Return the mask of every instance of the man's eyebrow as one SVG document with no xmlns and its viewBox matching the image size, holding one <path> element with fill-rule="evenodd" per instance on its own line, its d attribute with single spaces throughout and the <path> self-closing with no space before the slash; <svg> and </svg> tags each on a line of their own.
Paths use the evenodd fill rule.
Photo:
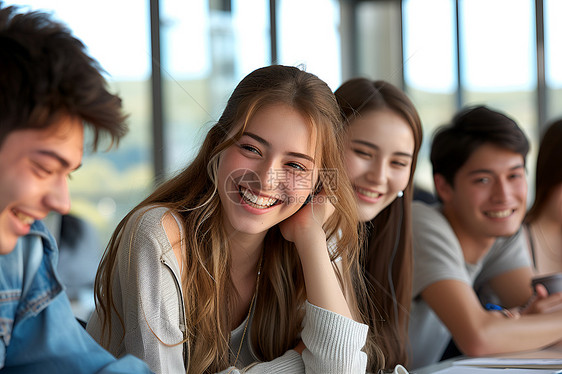
<svg viewBox="0 0 562 374">
<path fill-rule="evenodd" d="M 243 136 L 245 135 L 250 137 L 267 147 L 271 147 L 271 144 L 266 140 L 256 134 L 255 134 L 251 132 L 245 132 L 241 135 Z M 296 152 L 289 152 L 286 154 L 295 157 L 302 158 L 310 161 L 314 163 L 315 162 L 314 158 L 308 155 L 302 153 Z"/>
<path fill-rule="evenodd" d="M 64 168 L 70 168 L 70 163 L 64 158 L 55 152 L 50 150 L 39 150 L 38 153 L 45 156 L 50 157 L 57 160 L 61 165 Z M 75 168 L 72 170 L 74 171 L 81 167 L 83 165 L 81 164 L 80 164 Z"/>
<path fill-rule="evenodd" d="M 379 146 L 373 143 L 360 139 L 352 139 L 351 142 L 354 143 L 363 145 L 370 148 L 374 150 L 380 150 Z M 394 152 L 393 155 L 406 157 L 413 158 L 413 154 L 412 154 L 405 152 Z"/>
<path fill-rule="evenodd" d="M 471 175 L 484 173 L 487 174 L 495 174 L 495 172 L 491 170 L 487 169 L 476 169 L 471 171 L 467 174 Z M 509 171 L 513 171 L 519 169 L 525 169 L 525 165 L 521 164 L 517 164 L 509 169 Z"/>
</svg>

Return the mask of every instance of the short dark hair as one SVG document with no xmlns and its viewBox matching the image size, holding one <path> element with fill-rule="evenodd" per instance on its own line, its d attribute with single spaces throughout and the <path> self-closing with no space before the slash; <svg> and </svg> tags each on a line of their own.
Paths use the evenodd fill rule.
<svg viewBox="0 0 562 374">
<path fill-rule="evenodd" d="M 484 106 L 466 107 L 457 113 L 450 124 L 441 127 L 434 133 L 430 157 L 433 169 L 433 174 L 441 174 L 452 187 L 456 173 L 465 163 L 475 150 L 484 144 L 492 144 L 498 147 L 518 153 L 525 159 L 529 149 L 529 143 L 527 137 L 513 119 L 504 114 Z"/>
<path fill-rule="evenodd" d="M 4 7 L 0 1 L 0 146 L 8 134 L 15 130 L 47 128 L 56 122 L 62 116 L 68 115 L 79 119 L 93 130 L 93 148 L 96 149 L 101 134 L 110 135 L 112 143 L 116 143 L 127 132 L 126 117 L 122 112 L 121 99 L 107 90 L 107 83 L 102 74 L 103 70 L 99 64 L 87 54 L 84 44 L 72 35 L 71 31 L 64 25 L 51 19 L 49 14 L 33 11 L 22 13 L 17 6 Z"/>
</svg>

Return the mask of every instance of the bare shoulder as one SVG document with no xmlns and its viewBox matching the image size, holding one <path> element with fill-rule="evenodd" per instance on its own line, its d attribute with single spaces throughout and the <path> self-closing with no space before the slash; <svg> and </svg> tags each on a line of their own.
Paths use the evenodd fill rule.
<svg viewBox="0 0 562 374">
<path fill-rule="evenodd" d="M 178 216 L 170 210 L 162 216 L 162 225 L 167 237 L 174 252 L 176 258 L 178 262 L 180 269 L 182 268 L 182 249 L 183 245 L 182 230 L 180 227 L 181 222 Z"/>
<path fill-rule="evenodd" d="M 179 226 L 178 218 L 174 216 L 174 213 L 169 210 L 162 216 L 162 225 L 172 245 L 176 242 L 179 241 L 180 237 L 181 230 Z"/>
</svg>

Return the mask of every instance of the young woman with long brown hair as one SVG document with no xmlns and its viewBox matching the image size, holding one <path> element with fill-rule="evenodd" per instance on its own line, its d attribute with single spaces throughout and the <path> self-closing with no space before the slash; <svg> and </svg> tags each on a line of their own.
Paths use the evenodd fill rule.
<svg viewBox="0 0 562 374">
<path fill-rule="evenodd" d="M 328 86 L 317 77 L 294 67 L 271 66 L 256 70 L 243 79 L 233 92 L 221 117 L 209 132 L 195 160 L 178 175 L 162 185 L 122 220 L 111 239 L 98 271 L 95 288 L 97 308 L 88 325 L 88 331 L 115 356 L 131 353 L 144 359 L 156 373 L 238 373 L 241 367 L 247 372 L 272 372 L 297 373 L 309 370 L 326 373 L 365 372 L 367 356 L 363 351 L 368 327 L 361 323 L 352 287 L 360 287 L 358 260 L 358 225 L 353 191 L 347 179 L 338 175 L 344 168 L 341 160 L 343 131 L 337 104 Z M 324 213 L 327 208 L 336 210 L 327 220 Z M 333 240 L 338 244 L 328 251 L 326 242 Z"/>
<path fill-rule="evenodd" d="M 542 138 L 537 158 L 535 182 L 535 198 L 532 206 L 526 216 L 524 226 L 529 245 L 529 250 L 536 275 L 548 275 L 562 272 L 562 168 L 560 168 L 559 156 L 562 145 L 562 118 L 550 123 Z"/>
<path fill-rule="evenodd" d="M 405 93 L 386 81 L 373 81 L 363 78 L 356 78 L 345 82 L 334 93 L 345 118 L 347 133 L 345 156 L 346 170 L 355 191 L 360 221 L 365 222 L 367 226 L 364 251 L 362 261 L 368 288 L 368 297 L 358 297 L 360 308 L 366 317 L 370 328 L 369 341 L 380 350 L 369 359 L 368 371 L 377 373 L 379 369 L 392 369 L 398 364 L 407 364 L 409 310 L 411 301 L 412 256 L 411 204 L 413 192 L 413 179 L 417 157 L 422 141 L 422 125 L 416 109 Z"/>
</svg>

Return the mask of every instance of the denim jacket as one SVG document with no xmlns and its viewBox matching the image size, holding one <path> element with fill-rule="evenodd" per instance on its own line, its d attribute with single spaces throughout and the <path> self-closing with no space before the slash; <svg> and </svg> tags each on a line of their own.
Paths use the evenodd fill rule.
<svg viewBox="0 0 562 374">
<path fill-rule="evenodd" d="M 55 269 L 58 257 L 58 251 L 55 241 L 41 221 L 33 224 L 29 234 L 19 239 L 14 250 L 10 254 L 0 255 L 0 372 L 7 373 L 150 373 L 148 367 L 140 360 L 130 355 L 118 360 L 96 343 L 75 319 L 65 292 L 57 277 Z"/>
</svg>

